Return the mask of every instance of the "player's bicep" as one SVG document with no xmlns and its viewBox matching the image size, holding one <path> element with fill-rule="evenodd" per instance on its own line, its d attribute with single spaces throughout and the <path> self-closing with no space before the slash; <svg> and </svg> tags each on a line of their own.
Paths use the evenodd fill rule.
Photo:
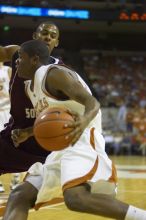
<svg viewBox="0 0 146 220">
<path fill-rule="evenodd" d="M 0 62 L 8 61 L 6 60 L 7 56 L 7 53 L 5 48 L 0 46 Z"/>
<path fill-rule="evenodd" d="M 3 62 L 11 61 L 13 55 L 19 48 L 19 46 L 15 45 L 10 45 L 12 46 L 0 47 L 0 61 Z"/>
<path fill-rule="evenodd" d="M 81 103 L 82 104 L 84 104 L 86 99 L 90 97 L 91 96 L 90 94 L 76 78 L 69 74 L 64 72 L 65 71 L 56 70 L 56 73 L 54 69 L 54 71 L 51 84 L 53 85 L 54 89 L 55 89 L 62 92 L 66 95 L 71 99 Z"/>
<path fill-rule="evenodd" d="M 71 80 L 70 82 L 70 86 L 66 89 L 65 90 L 65 85 L 63 89 L 64 89 L 64 93 L 71 99 L 76 101 L 82 104 L 85 104 L 86 100 L 90 98 L 91 96 L 91 95 L 83 86 L 79 81 L 75 80 Z M 66 85 L 67 87 L 68 82 L 66 81 L 67 84 Z"/>
</svg>

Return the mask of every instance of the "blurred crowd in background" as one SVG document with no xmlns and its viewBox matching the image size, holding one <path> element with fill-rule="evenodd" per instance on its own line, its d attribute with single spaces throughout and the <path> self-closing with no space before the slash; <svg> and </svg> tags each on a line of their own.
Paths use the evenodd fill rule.
<svg viewBox="0 0 146 220">
<path fill-rule="evenodd" d="M 95 92 L 97 99 L 100 100 L 103 111 L 103 125 L 104 133 L 106 141 L 106 147 L 109 152 L 118 155 L 125 153 L 126 154 L 137 154 L 146 155 L 146 57 L 142 56 L 103 56 L 101 54 L 97 55 L 87 55 L 83 56 L 84 70 L 88 77 Z"/>
</svg>

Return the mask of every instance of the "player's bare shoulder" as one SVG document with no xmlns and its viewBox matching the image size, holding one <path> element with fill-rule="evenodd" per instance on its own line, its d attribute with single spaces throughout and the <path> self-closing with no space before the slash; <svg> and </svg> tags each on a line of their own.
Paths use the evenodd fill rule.
<svg viewBox="0 0 146 220">
<path fill-rule="evenodd" d="M 69 67 L 64 65 L 54 64 L 56 65 L 53 65 L 50 69 L 49 67 L 48 73 L 49 79 L 53 79 L 53 80 L 55 79 L 60 81 L 58 82 L 64 81 L 62 80 L 67 79 L 71 77 L 73 79 L 77 79 L 77 77 L 76 72 Z"/>
<path fill-rule="evenodd" d="M 47 74 L 47 81 L 50 83 L 55 83 L 59 82 L 62 77 L 64 77 L 64 71 L 58 68 L 58 65 L 53 65 L 48 69 Z"/>
<path fill-rule="evenodd" d="M 50 66 L 52 67 L 48 69 L 46 80 L 46 87 L 47 87 L 52 90 L 59 90 L 61 91 L 68 90 L 74 81 L 76 81 L 76 76 L 73 74 L 71 74 L 72 70 L 68 68 L 63 65 L 64 66 L 60 65 L 52 65 L 54 66 Z"/>
</svg>

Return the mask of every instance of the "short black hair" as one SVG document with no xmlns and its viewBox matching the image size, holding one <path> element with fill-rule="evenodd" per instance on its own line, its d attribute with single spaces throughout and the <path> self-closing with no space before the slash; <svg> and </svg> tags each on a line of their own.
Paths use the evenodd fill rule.
<svg viewBox="0 0 146 220">
<path fill-rule="evenodd" d="M 38 27 L 36 28 L 36 32 L 39 32 L 40 31 L 40 27 L 43 25 L 48 25 L 57 27 L 56 28 L 56 30 L 57 28 L 59 33 L 59 29 L 55 23 L 51 21 L 46 21 L 41 23 L 40 23 Z"/>
<path fill-rule="evenodd" d="M 49 49 L 46 44 L 42 41 L 38 40 L 32 40 L 24 42 L 21 46 L 21 49 L 29 55 L 29 57 L 32 57 L 36 55 L 39 56 L 40 61 L 42 64 L 47 65 L 49 62 L 49 57 L 50 57 L 49 53 Z"/>
</svg>

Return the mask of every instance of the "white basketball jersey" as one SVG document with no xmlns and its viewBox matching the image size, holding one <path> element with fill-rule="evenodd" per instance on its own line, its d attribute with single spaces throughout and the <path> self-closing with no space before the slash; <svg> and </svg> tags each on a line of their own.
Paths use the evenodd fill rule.
<svg viewBox="0 0 146 220">
<path fill-rule="evenodd" d="M 34 91 L 32 92 L 30 88 L 31 81 L 25 81 L 26 88 L 26 92 L 29 96 L 35 109 L 37 114 L 38 114 L 44 109 L 48 107 L 60 107 L 64 108 L 64 107 L 72 110 L 76 112 L 80 115 L 83 115 L 85 110 L 85 106 L 73 100 L 69 100 L 63 101 L 59 100 L 48 93 L 45 88 L 45 82 L 47 74 L 51 68 L 55 67 L 56 68 L 63 70 L 68 74 L 74 75 L 76 78 L 89 93 L 91 93 L 90 89 L 80 76 L 75 72 L 64 66 L 51 64 L 50 65 L 42 66 L 38 69 L 37 70 L 35 74 L 34 85 Z M 96 127 L 96 128 L 100 133 L 102 132 L 101 121 L 101 111 L 99 111 L 99 112 L 94 119 L 90 122 L 89 127 Z"/>
<path fill-rule="evenodd" d="M 4 110 L 10 108 L 10 104 L 9 91 L 9 82 L 10 80 L 8 71 L 10 67 L 6 66 L 2 66 L 1 68 L 0 66 L 0 110 Z"/>
</svg>

